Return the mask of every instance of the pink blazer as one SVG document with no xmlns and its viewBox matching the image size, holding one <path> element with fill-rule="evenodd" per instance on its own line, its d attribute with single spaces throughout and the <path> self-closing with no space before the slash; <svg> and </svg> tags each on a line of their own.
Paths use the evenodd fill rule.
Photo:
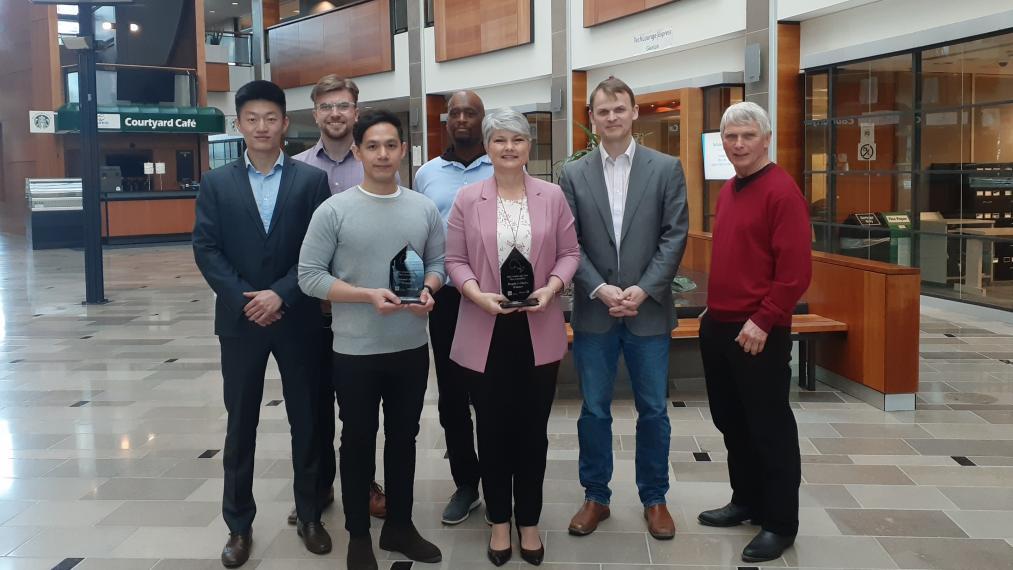
<svg viewBox="0 0 1013 570">
<path fill-rule="evenodd" d="M 462 187 L 458 194 L 448 221 L 445 264 L 447 272 L 453 283 L 460 287 L 468 280 L 475 279 L 482 291 L 501 292 L 497 240 L 497 185 L 494 177 Z M 546 286 L 550 276 L 555 275 L 566 284 L 570 282 L 579 264 L 580 255 L 572 213 L 559 186 L 525 175 L 525 184 L 532 231 L 531 261 L 534 269 L 536 289 Z M 450 356 L 458 364 L 472 370 L 484 373 L 496 317 L 487 313 L 462 295 L 459 314 Z M 527 313 L 536 366 L 561 360 L 567 349 L 563 313 L 557 296 L 544 311 Z"/>
</svg>

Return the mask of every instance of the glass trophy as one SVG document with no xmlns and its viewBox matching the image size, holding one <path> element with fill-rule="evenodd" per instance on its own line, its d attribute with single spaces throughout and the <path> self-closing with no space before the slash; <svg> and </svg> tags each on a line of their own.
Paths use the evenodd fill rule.
<svg viewBox="0 0 1013 570">
<path fill-rule="evenodd" d="M 537 306 L 538 300 L 528 298 L 534 290 L 534 274 L 533 267 L 528 260 L 517 248 L 513 248 L 511 252 L 501 266 L 501 292 L 508 300 L 499 304 L 504 308 L 515 308 Z"/>
<path fill-rule="evenodd" d="M 421 304 L 420 295 L 424 285 L 425 266 L 421 257 L 410 245 L 406 245 L 391 261 L 389 279 L 390 289 L 400 300 L 402 304 Z"/>
</svg>

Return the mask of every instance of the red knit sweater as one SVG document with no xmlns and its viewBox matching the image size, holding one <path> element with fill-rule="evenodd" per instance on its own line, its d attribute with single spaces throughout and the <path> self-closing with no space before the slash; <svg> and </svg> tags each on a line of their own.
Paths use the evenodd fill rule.
<svg viewBox="0 0 1013 570">
<path fill-rule="evenodd" d="M 811 275 L 811 229 L 806 201 L 797 185 L 787 172 L 775 164 L 771 164 L 746 179 L 731 178 L 720 190 L 713 229 L 713 245 L 707 297 L 708 315 L 719 322 L 743 322 L 749 320 L 768 333 L 773 326 L 790 326 L 795 305 L 809 286 Z"/>
</svg>

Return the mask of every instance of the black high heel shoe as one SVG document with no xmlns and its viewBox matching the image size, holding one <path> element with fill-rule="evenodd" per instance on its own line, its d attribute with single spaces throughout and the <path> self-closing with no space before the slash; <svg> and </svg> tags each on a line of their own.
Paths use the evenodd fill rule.
<svg viewBox="0 0 1013 570">
<path fill-rule="evenodd" d="M 492 546 L 487 546 L 487 557 L 492 564 L 498 567 L 503 565 L 511 559 L 512 553 L 512 545 L 507 548 L 502 550 L 495 550 L 490 547 Z"/>
<path fill-rule="evenodd" d="M 544 545 L 539 536 L 540 546 L 538 549 L 530 550 L 523 548 L 523 544 L 520 532 L 520 527 L 518 526 L 517 528 L 519 544 L 520 548 L 521 558 L 530 564 L 537 566 L 541 565 L 544 559 Z"/>
</svg>

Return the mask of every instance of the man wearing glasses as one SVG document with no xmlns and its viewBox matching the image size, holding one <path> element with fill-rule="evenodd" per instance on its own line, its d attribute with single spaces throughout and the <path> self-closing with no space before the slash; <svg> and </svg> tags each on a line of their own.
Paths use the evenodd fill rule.
<svg viewBox="0 0 1013 570">
<path fill-rule="evenodd" d="M 363 166 L 351 151 L 353 140 L 353 127 L 358 117 L 357 105 L 359 90 L 354 81 L 331 74 L 320 79 L 311 92 L 311 99 L 314 103 L 313 116 L 320 131 L 320 138 L 317 144 L 292 158 L 323 170 L 327 174 L 331 195 L 338 194 L 363 182 Z M 330 318 L 330 303 L 324 307 L 326 323 L 321 333 L 321 364 L 324 381 L 319 384 L 324 391 L 317 400 L 321 403 L 318 429 L 321 457 L 319 482 L 321 507 L 329 506 L 334 500 L 333 484 L 336 472 L 334 443 L 335 431 L 334 393 L 331 381 L 331 355 L 332 337 Z M 370 515 L 381 518 L 386 516 L 386 498 L 380 486 L 374 480 L 370 492 Z M 297 514 L 294 508 L 288 518 L 289 524 L 297 524 Z"/>
</svg>

